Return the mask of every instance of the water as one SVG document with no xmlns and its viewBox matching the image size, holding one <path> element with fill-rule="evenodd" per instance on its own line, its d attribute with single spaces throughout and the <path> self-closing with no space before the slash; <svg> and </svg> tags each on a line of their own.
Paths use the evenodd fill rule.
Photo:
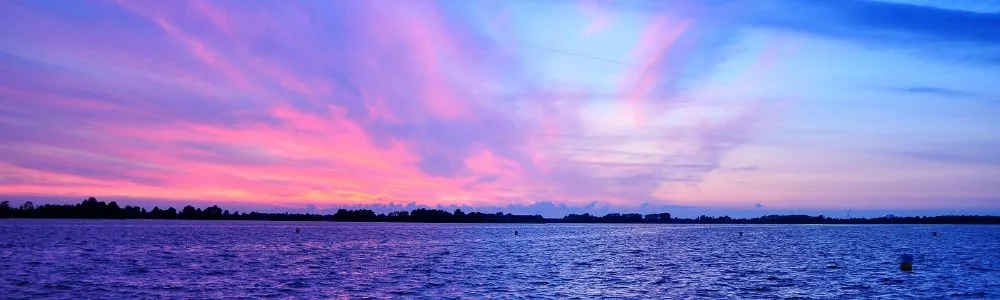
<svg viewBox="0 0 1000 300">
<path fill-rule="evenodd" d="M 724 226 L 720 225 L 422 224 L 374 223 L 179 221 L 0 220 L 0 284 L 1 298 L 352 298 L 600 298 L 861 298 L 1000 298 L 1000 227 L 982 226 L 868 225 L 862 226 L 805 225 Z M 915 256 L 913 273 L 898 271 L 897 258 L 905 252 Z"/>
</svg>

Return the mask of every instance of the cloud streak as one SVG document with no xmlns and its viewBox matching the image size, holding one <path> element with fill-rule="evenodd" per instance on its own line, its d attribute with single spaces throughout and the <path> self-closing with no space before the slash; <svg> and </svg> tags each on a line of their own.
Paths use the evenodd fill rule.
<svg viewBox="0 0 1000 300">
<path fill-rule="evenodd" d="M 680 15 L 705 19 L 715 23 L 756 28 L 775 29 L 813 36 L 839 39 L 868 45 L 904 49 L 932 58 L 992 64 L 1000 63 L 1000 58 L 997 54 L 1000 47 L 1000 32 L 994 29 L 1000 26 L 1000 15 L 996 14 L 901 3 L 862 0 L 854 1 L 829 1 L 819 2 L 800 0 L 768 0 L 749 3 L 738 1 L 716 1 L 694 5 L 687 1 L 633 1 L 620 7 L 657 15 L 668 11 Z M 951 45 L 945 48 L 942 44 Z"/>
</svg>

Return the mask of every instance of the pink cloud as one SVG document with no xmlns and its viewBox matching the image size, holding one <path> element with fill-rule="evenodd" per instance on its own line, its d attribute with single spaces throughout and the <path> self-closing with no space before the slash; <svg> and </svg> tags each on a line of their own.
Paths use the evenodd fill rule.
<svg viewBox="0 0 1000 300">
<path fill-rule="evenodd" d="M 604 30 L 605 29 L 610 26 L 612 19 L 611 11 L 604 7 L 614 5 L 614 0 L 605 1 L 597 0 L 586 0 L 580 2 L 580 8 L 587 14 L 593 16 L 593 21 L 583 30 L 583 34 L 585 37 Z"/>
<path fill-rule="evenodd" d="M 630 86 L 626 93 L 631 105 L 631 112 L 634 123 L 640 125 L 644 123 L 643 110 L 642 104 L 656 84 L 667 79 L 661 77 L 668 74 L 662 68 L 663 58 L 673 45 L 689 27 L 691 20 L 685 20 L 675 21 L 668 17 L 660 17 L 649 25 L 644 31 L 637 46 L 634 50 L 640 57 L 637 72 L 628 77 Z"/>
</svg>

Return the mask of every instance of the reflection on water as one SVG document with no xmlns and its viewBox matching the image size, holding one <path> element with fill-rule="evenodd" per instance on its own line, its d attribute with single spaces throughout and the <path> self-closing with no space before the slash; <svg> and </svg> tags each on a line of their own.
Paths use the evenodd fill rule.
<svg viewBox="0 0 1000 300">
<path fill-rule="evenodd" d="M 590 298 L 598 296 L 633 298 L 743 298 L 778 297 L 835 298 L 856 297 L 929 298 L 951 297 L 1000 298 L 1000 227 L 980 226 L 870 225 L 856 226 L 802 225 L 727 226 L 715 225 L 417 224 L 188 221 L 0 220 L 0 288 L 11 298 L 291 297 L 462 298 Z M 904 252 L 914 255 L 913 273 L 900 272 L 897 259 Z"/>
</svg>

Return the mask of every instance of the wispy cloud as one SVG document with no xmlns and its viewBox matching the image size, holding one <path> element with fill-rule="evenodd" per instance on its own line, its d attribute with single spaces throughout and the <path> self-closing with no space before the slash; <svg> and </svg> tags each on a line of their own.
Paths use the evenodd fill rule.
<svg viewBox="0 0 1000 300">
<path fill-rule="evenodd" d="M 991 95 L 982 93 L 963 90 L 928 86 L 911 86 L 907 87 L 898 87 L 882 88 L 882 90 L 913 95 L 944 97 L 950 99 L 965 99 L 982 101 L 994 103 L 1000 103 L 1000 95 Z"/>
<path fill-rule="evenodd" d="M 952 89 L 944 88 L 931 87 L 921 86 L 911 86 L 913 87 L 893 88 L 887 88 L 887 90 L 913 94 L 937 95 L 940 96 L 963 97 L 977 97 L 981 95 L 971 92 Z"/>
</svg>

